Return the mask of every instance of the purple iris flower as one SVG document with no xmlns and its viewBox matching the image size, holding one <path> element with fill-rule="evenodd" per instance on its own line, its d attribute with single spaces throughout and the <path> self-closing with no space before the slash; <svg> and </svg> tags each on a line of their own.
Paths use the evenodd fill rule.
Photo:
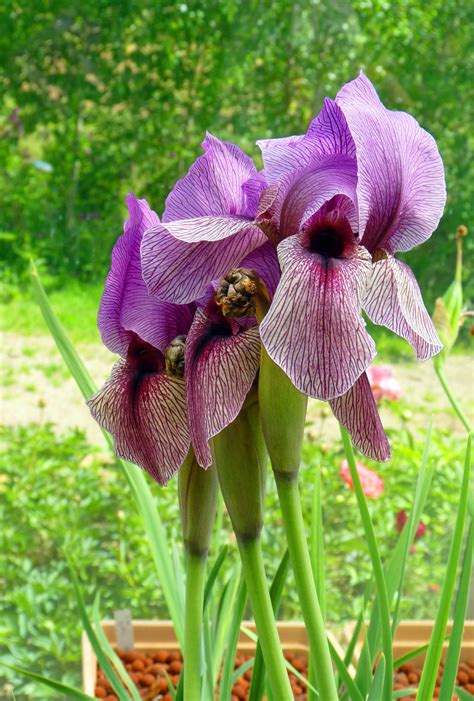
<svg viewBox="0 0 474 701">
<path fill-rule="evenodd" d="M 105 384 L 88 402 L 93 417 L 114 436 L 116 454 L 141 466 L 162 485 L 169 480 L 180 467 L 192 443 L 199 464 L 207 468 L 213 461 L 208 441 L 235 419 L 252 387 L 259 365 L 260 341 L 255 319 L 232 320 L 224 318 L 214 301 L 214 287 L 210 284 L 199 301 L 180 305 L 164 302 L 149 295 L 142 277 L 140 247 L 145 230 L 161 225 L 158 217 L 145 202 L 130 195 L 126 198 L 130 216 L 125 224 L 124 232 L 115 245 L 99 312 L 98 322 L 105 345 L 121 357 Z M 267 272 L 279 268 L 272 250 L 273 264 L 268 262 L 268 252 L 255 250 L 249 258 L 253 268 L 259 269 L 271 288 L 277 286 Z M 168 365 L 170 343 L 173 351 L 184 343 L 184 372 L 174 372 Z M 183 369 L 182 357 L 177 369 Z"/>
<path fill-rule="evenodd" d="M 168 199 L 163 225 L 146 234 L 142 248 L 144 277 L 151 292 L 171 302 L 188 302 L 203 289 L 209 279 L 225 274 L 253 249 L 263 247 L 262 233 L 276 248 L 283 273 L 269 311 L 260 327 L 261 339 L 272 359 L 284 369 L 298 389 L 310 396 L 329 401 L 338 419 L 348 428 L 357 447 L 375 459 L 388 459 L 389 449 L 365 372 L 375 356 L 375 346 L 361 315 L 362 308 L 373 322 L 387 326 L 410 342 L 420 359 L 428 359 L 442 347 L 422 300 L 418 284 L 408 267 L 394 256 L 427 240 L 438 224 L 445 204 L 445 186 L 442 162 L 433 138 L 408 114 L 386 110 L 369 80 L 363 74 L 343 87 L 334 101 L 329 99 L 304 135 L 260 142 L 264 161 L 264 171 L 258 175 L 251 161 L 235 147 L 207 136 L 204 146 L 206 152 Z M 215 184 L 224 196 L 213 197 Z M 167 265 L 166 253 L 170 251 L 171 265 Z"/>
</svg>

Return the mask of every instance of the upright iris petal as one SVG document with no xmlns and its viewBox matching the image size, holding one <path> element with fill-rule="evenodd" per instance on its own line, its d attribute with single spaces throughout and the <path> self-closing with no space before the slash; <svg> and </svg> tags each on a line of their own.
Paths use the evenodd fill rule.
<svg viewBox="0 0 474 701">
<path fill-rule="evenodd" d="M 264 186 L 264 180 L 257 173 L 252 160 L 233 144 L 223 142 L 208 134 L 202 144 L 205 152 L 191 167 L 187 175 L 177 183 L 167 199 L 163 222 L 154 226 L 146 233 L 142 246 L 142 262 L 143 276 L 150 293 L 162 299 L 181 304 L 192 301 L 202 296 L 210 281 L 223 276 L 254 249 L 266 242 L 266 237 L 254 222 L 259 194 Z"/>
<path fill-rule="evenodd" d="M 438 224 L 445 205 L 446 197 L 443 165 L 434 138 L 419 126 L 415 119 L 406 113 L 390 111 L 383 106 L 371 82 L 362 73 L 357 79 L 344 86 L 336 97 L 336 102 L 342 110 L 355 144 L 358 167 L 357 193 L 361 242 L 374 256 L 373 272 L 363 307 L 373 322 L 386 326 L 406 339 L 414 348 L 419 359 L 424 360 L 438 353 L 443 348 L 424 305 L 416 280 L 408 267 L 392 255 L 398 251 L 407 251 L 429 238 Z"/>
<path fill-rule="evenodd" d="M 151 210 L 146 202 L 130 195 L 126 198 L 130 216 L 125 224 L 124 232 L 114 247 L 111 269 L 108 275 L 100 307 L 98 322 L 104 343 L 113 351 L 122 355 L 104 386 L 87 402 L 92 414 L 99 424 L 113 435 L 116 454 L 139 465 L 162 485 L 180 468 L 189 448 L 190 440 L 187 422 L 184 380 L 166 375 L 164 357 L 166 347 L 174 337 L 187 332 L 193 318 L 195 306 L 189 305 L 180 307 L 152 299 L 148 294 L 141 276 L 140 259 L 140 243 L 145 230 L 158 221 L 157 215 Z"/>
</svg>

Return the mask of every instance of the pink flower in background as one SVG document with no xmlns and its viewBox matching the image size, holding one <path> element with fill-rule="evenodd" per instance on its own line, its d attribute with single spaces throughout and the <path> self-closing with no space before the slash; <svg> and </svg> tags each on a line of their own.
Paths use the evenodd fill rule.
<svg viewBox="0 0 474 701">
<path fill-rule="evenodd" d="M 377 472 L 368 468 L 364 465 L 362 463 L 356 462 L 358 472 L 364 494 L 369 498 L 376 498 L 384 492 L 384 482 Z M 354 487 L 347 460 L 342 460 L 340 467 L 340 476 L 353 491 Z"/>
<path fill-rule="evenodd" d="M 377 365 L 375 366 L 371 366 L 367 369 L 367 373 L 373 395 L 376 401 L 386 398 L 392 400 L 398 400 L 401 396 L 401 388 L 399 383 L 395 378 L 391 366 L 387 365 Z"/>
<path fill-rule="evenodd" d="M 395 523 L 398 533 L 401 533 L 408 519 L 407 514 L 405 510 L 400 510 L 396 515 L 395 519 Z M 426 533 L 427 527 L 421 520 L 417 526 L 415 534 L 415 540 L 419 539 Z"/>
</svg>

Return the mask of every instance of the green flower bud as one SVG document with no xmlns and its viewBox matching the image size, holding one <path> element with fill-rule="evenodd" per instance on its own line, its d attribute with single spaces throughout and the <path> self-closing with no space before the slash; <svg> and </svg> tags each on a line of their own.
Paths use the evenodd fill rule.
<svg viewBox="0 0 474 701">
<path fill-rule="evenodd" d="M 297 477 L 300 461 L 302 447 L 307 406 L 307 397 L 296 388 L 286 374 L 268 355 L 262 346 L 259 380 L 259 399 L 262 427 L 268 452 L 274 472 L 287 475 L 289 479 Z"/>
<path fill-rule="evenodd" d="M 260 426 L 258 403 L 254 402 L 243 406 L 238 417 L 215 438 L 213 442 L 215 463 L 224 500 L 237 538 L 241 541 L 247 541 L 257 539 L 263 526 L 264 499 L 267 456 Z"/>
<path fill-rule="evenodd" d="M 457 339 L 460 328 L 464 320 L 463 311 L 462 266 L 462 240 L 467 234 L 467 229 L 463 226 L 459 226 L 456 233 L 457 255 L 455 278 L 442 297 L 438 298 L 435 303 L 435 307 L 432 319 L 441 340 L 444 345 L 443 349 L 434 359 L 434 364 L 441 368 L 445 363 L 449 354 Z"/>
<path fill-rule="evenodd" d="M 191 449 L 178 474 L 178 489 L 183 535 L 186 551 L 190 554 L 205 557 L 209 548 L 217 507 L 217 491 L 218 485 L 216 468 L 212 466 L 205 471 L 198 464 Z"/>
</svg>

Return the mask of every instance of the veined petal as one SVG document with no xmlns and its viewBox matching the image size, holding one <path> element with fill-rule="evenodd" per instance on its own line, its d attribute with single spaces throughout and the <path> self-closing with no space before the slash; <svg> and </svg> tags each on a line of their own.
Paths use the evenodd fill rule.
<svg viewBox="0 0 474 701">
<path fill-rule="evenodd" d="M 363 307 L 370 319 L 375 323 L 385 326 L 407 340 L 416 351 L 418 359 L 425 360 L 438 353 L 443 347 L 432 321 L 426 309 L 414 274 L 406 264 L 392 256 L 388 257 L 373 264 L 372 273 L 363 303 Z"/>
<path fill-rule="evenodd" d="M 385 461 L 390 459 L 391 455 L 390 446 L 382 425 L 378 412 L 376 403 L 365 371 L 345 394 L 330 401 L 331 408 L 336 418 L 347 430 L 350 434 L 355 447 L 367 456 L 378 461 Z"/>
<path fill-rule="evenodd" d="M 226 214 L 234 215 L 239 214 L 252 218 L 255 214 L 255 203 L 250 197 L 250 203 L 242 187 L 245 182 L 256 175 L 256 169 L 251 158 L 232 143 L 222 141 L 208 133 L 202 144 L 205 153 L 195 161 L 184 178 L 178 181 L 167 199 L 163 219 L 166 223 L 176 220 L 218 216 Z"/>
<path fill-rule="evenodd" d="M 159 218 L 150 208 L 145 199 L 140 200 L 130 193 L 126 200 L 129 211 L 129 217 L 124 226 L 124 232 L 116 242 L 112 255 L 111 267 L 107 277 L 98 315 L 98 324 L 104 344 L 113 352 L 125 355 L 133 332 L 147 342 L 163 351 L 173 337 L 187 332 L 192 321 L 194 310 L 187 306 L 176 307 L 150 297 L 142 277 L 140 257 L 140 246 L 143 234 L 146 229 L 159 224 Z"/>
<path fill-rule="evenodd" d="M 335 99 L 344 114 L 356 146 L 358 169 L 358 193 L 361 242 L 372 252 L 381 247 L 390 252 L 407 251 L 429 238 L 439 222 L 445 204 L 446 196 L 443 164 L 435 141 L 429 133 L 422 129 L 414 118 L 403 112 L 390 111 L 384 107 L 371 83 L 362 73 L 358 78 L 344 86 Z"/>
<path fill-rule="evenodd" d="M 303 248 L 300 234 L 284 240 L 277 248 L 283 273 L 270 309 L 260 327 L 261 339 L 269 355 L 286 373 L 297 388 L 305 394 L 323 400 L 328 400 L 345 393 L 370 364 L 375 355 L 375 345 L 368 333 L 360 313 L 361 301 L 371 270 L 371 257 L 364 248 L 358 246 L 356 256 L 345 259 L 326 259 Z"/>
<path fill-rule="evenodd" d="M 198 243 L 188 243 L 175 239 L 162 224 L 146 232 L 142 245 L 142 274 L 150 294 L 176 304 L 183 304 L 191 302 L 203 296 L 211 282 L 224 276 L 252 251 L 267 240 L 264 234 L 256 226 L 248 226 L 237 231 L 234 236 L 222 241 L 202 241 Z"/>
<path fill-rule="evenodd" d="M 257 326 L 241 331 L 235 321 L 231 324 L 223 319 L 221 325 L 203 309 L 199 309 L 187 338 L 185 361 L 186 390 L 191 438 L 197 460 L 201 466 L 208 467 L 213 461 L 208 441 L 221 431 L 236 418 L 254 381 L 259 366 L 260 354 L 260 342 Z"/>
<path fill-rule="evenodd" d="M 214 242 L 228 238 L 251 226 L 253 221 L 245 217 L 226 215 L 220 216 L 204 217 L 168 222 L 164 225 L 169 233 L 175 238 L 181 241 L 189 243 L 198 243 L 203 241 Z"/>
<path fill-rule="evenodd" d="M 355 146 L 343 114 L 339 106 L 330 99 L 326 97 L 323 108 L 316 118 L 312 120 L 306 134 L 282 138 L 256 141 L 262 152 L 265 177 L 270 186 L 309 166 L 317 166 L 328 157 L 336 155 L 345 155 L 353 158 L 355 154 Z"/>
<path fill-rule="evenodd" d="M 184 381 L 169 377 L 163 372 L 140 373 L 125 360 L 121 359 L 114 367 L 111 375 L 103 386 L 87 403 L 94 419 L 113 436 L 115 452 L 120 457 L 136 464 L 145 469 L 156 481 L 163 485 L 174 475 L 186 457 L 190 443 L 186 414 L 185 388 Z"/>
<path fill-rule="evenodd" d="M 281 276 L 281 272 L 276 248 L 269 240 L 248 254 L 239 264 L 239 267 L 253 270 L 263 282 L 271 299 L 274 295 Z"/>
<path fill-rule="evenodd" d="M 302 174 L 293 183 L 287 192 L 281 208 L 280 221 L 280 231 L 282 235 L 287 236 L 297 233 L 301 228 L 302 224 L 320 209 L 323 204 L 337 195 L 345 196 L 355 203 L 356 197 L 357 171 L 355 161 L 345 156 L 337 156 L 326 159 L 318 168 Z"/>
</svg>

